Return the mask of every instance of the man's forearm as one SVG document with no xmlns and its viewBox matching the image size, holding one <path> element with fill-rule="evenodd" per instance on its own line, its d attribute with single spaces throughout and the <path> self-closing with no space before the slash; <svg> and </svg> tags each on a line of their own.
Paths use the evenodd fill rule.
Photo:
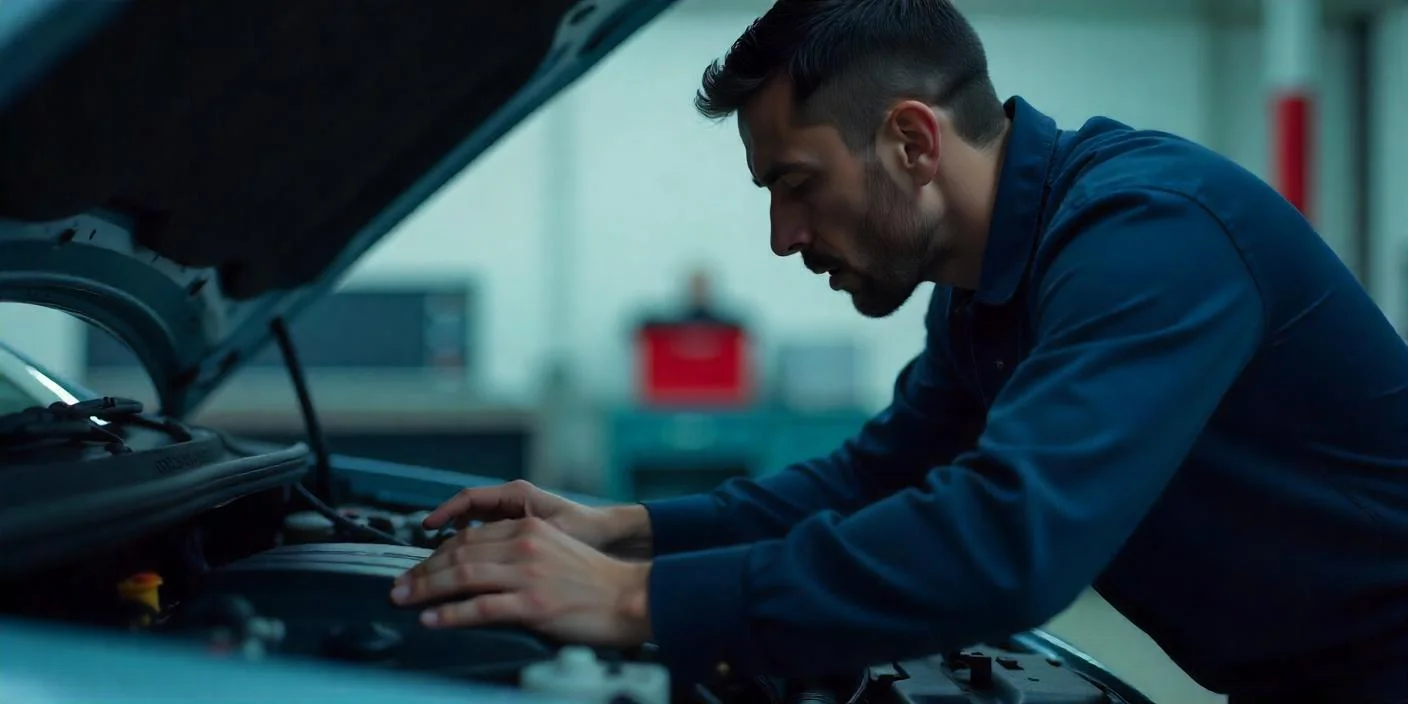
<svg viewBox="0 0 1408 704">
<path fill-rule="evenodd" d="M 604 547 L 605 552 L 626 559 L 649 559 L 653 553 L 653 546 L 650 516 L 645 507 L 639 504 L 629 504 L 607 508 L 606 513 L 607 533 L 608 539 Z"/>
<path fill-rule="evenodd" d="M 794 525 L 814 513 L 830 510 L 849 513 L 868 503 L 872 492 L 858 476 L 853 464 L 854 456 L 848 446 L 828 457 L 797 464 L 764 477 L 732 479 L 711 492 L 645 501 L 639 506 L 615 508 L 613 553 L 622 556 L 650 558 L 748 543 L 781 537 Z"/>
</svg>

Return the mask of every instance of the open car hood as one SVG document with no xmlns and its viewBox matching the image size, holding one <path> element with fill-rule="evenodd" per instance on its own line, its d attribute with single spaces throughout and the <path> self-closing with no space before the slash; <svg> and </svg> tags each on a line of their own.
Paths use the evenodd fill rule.
<svg viewBox="0 0 1408 704">
<path fill-rule="evenodd" d="M 131 347 L 152 377 L 164 413 L 185 415 L 270 340 L 273 321 L 289 318 L 327 291 L 363 253 L 489 146 L 674 0 L 414 0 L 1 0 L 0 5 L 0 256 L 0 299 L 61 308 L 112 333 Z"/>
</svg>

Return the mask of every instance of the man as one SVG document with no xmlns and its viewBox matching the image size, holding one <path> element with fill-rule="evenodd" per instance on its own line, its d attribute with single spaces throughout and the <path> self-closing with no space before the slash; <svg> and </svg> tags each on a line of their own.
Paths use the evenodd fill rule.
<svg viewBox="0 0 1408 704">
<path fill-rule="evenodd" d="M 1000 103 L 989 80 L 983 48 L 970 25 L 944 0 L 781 0 L 705 73 L 697 105 L 710 118 L 736 114 L 752 177 L 771 194 L 772 249 L 828 276 L 865 316 L 889 315 L 924 281 L 934 281 L 925 348 L 898 376 L 893 403 L 834 454 L 755 480 L 734 480 L 710 494 L 606 509 L 583 508 L 521 483 L 465 492 L 438 508 L 427 524 L 483 519 L 402 578 L 393 598 L 408 604 L 455 598 L 425 614 L 432 625 L 522 624 L 557 636 L 607 645 L 654 641 L 679 672 L 700 673 L 726 661 L 735 671 L 804 674 L 919 656 L 1039 626 L 1092 585 L 1203 685 L 1242 701 L 1408 701 L 1408 348 L 1353 277 L 1294 208 L 1251 174 L 1195 144 L 1099 118 L 1066 132 L 1021 98 Z"/>
</svg>

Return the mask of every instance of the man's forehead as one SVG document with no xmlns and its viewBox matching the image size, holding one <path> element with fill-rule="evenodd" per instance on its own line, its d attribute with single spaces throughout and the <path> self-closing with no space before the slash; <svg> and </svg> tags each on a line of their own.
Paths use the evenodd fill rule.
<svg viewBox="0 0 1408 704">
<path fill-rule="evenodd" d="M 784 76 L 779 75 L 767 81 L 763 86 L 739 111 L 740 118 L 749 124 L 751 131 L 769 133 L 785 133 L 794 125 L 794 92 L 792 82 Z"/>
<path fill-rule="evenodd" d="M 796 151 L 800 135 L 794 117 L 795 112 L 791 82 L 780 77 L 768 82 L 738 113 L 738 127 L 750 171 L 757 180 L 779 160 L 790 158 L 789 152 Z"/>
<path fill-rule="evenodd" d="M 738 113 L 738 130 L 744 146 L 748 169 L 759 186 L 768 187 L 776 179 L 798 170 L 816 170 L 836 160 L 846 150 L 838 130 L 830 123 L 806 124 L 796 118 L 796 110 L 790 83 L 784 80 L 777 80 L 767 86 Z"/>
<path fill-rule="evenodd" d="M 783 77 L 776 77 L 766 83 L 738 112 L 738 121 L 740 134 L 746 146 L 774 144 L 784 141 L 794 126 L 793 92 L 791 82 Z"/>
</svg>

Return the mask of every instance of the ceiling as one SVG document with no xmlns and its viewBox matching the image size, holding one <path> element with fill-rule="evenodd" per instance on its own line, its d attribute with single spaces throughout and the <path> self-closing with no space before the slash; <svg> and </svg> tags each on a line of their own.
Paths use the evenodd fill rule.
<svg viewBox="0 0 1408 704">
<path fill-rule="evenodd" d="M 1262 9 L 1266 2 L 1278 2 L 1286 0 L 957 0 L 960 6 L 971 8 L 969 12 L 985 12 L 1009 14 L 1059 14 L 1096 17 L 1120 16 L 1139 17 L 1166 16 L 1186 17 L 1194 15 L 1225 21 L 1256 22 L 1260 18 Z M 1334 22 L 1349 20 L 1394 4 L 1396 0 L 1320 0 L 1327 20 Z"/>
<path fill-rule="evenodd" d="M 1275 2 L 1284 0 L 954 0 L 957 4 L 971 15 L 1017 15 L 1035 17 L 1081 17 L 1093 19 L 1148 18 L 1185 18 L 1197 16 L 1224 22 L 1254 22 L 1259 20 L 1261 6 L 1266 2 Z M 1328 22 L 1343 22 L 1392 5 L 1403 4 L 1404 0 L 1321 0 Z M 682 0 L 679 10 L 687 11 L 751 11 L 760 14 L 772 5 L 772 0 Z"/>
</svg>

